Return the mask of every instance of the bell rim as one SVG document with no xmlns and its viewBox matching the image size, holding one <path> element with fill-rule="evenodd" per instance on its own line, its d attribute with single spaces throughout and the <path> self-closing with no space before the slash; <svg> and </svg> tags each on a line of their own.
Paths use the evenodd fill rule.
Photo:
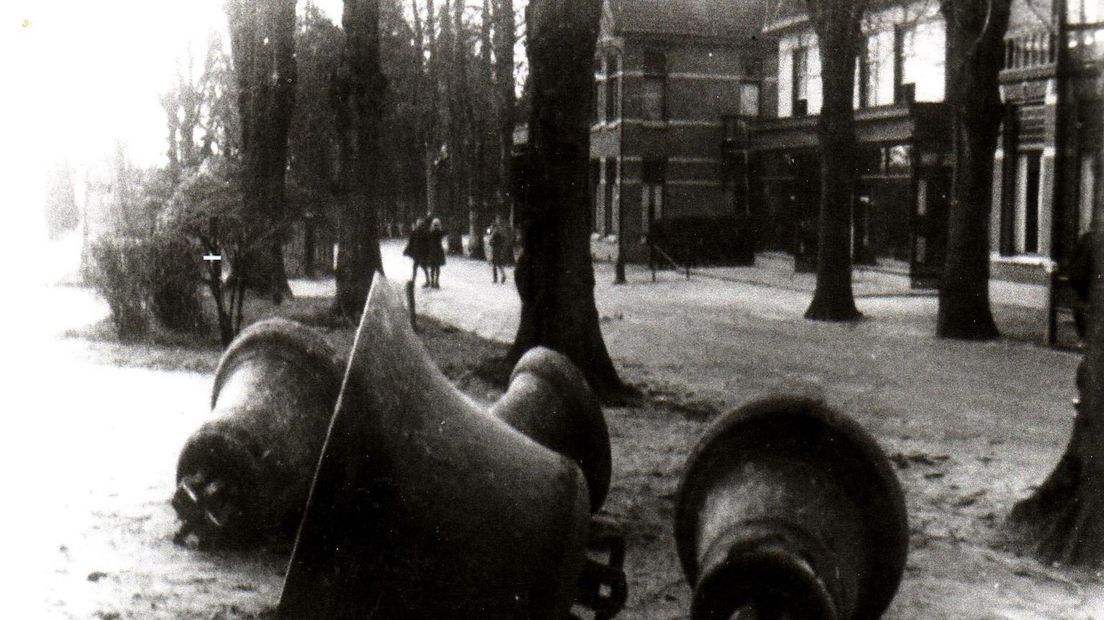
<svg viewBox="0 0 1104 620">
<path fill-rule="evenodd" d="M 783 416 L 822 426 L 832 438 L 833 451 L 843 455 L 855 455 L 847 461 L 859 465 L 855 472 L 861 475 L 862 484 L 844 484 L 854 502 L 861 506 L 877 506 L 881 508 L 863 511 L 865 531 L 869 533 L 870 541 L 855 618 L 875 618 L 880 616 L 893 600 L 902 579 L 908 552 L 909 528 L 903 491 L 887 457 L 874 438 L 857 422 L 827 406 L 822 400 L 805 397 L 775 397 L 752 402 L 737 408 L 719 418 L 703 433 L 689 456 L 677 491 L 674 530 L 678 555 L 685 576 L 693 588 L 698 580 L 695 552 L 699 510 L 705 487 L 692 481 L 707 480 L 710 469 L 730 463 L 723 452 L 743 442 L 754 441 L 755 433 L 743 433 L 748 427 L 761 423 L 768 418 Z"/>
</svg>

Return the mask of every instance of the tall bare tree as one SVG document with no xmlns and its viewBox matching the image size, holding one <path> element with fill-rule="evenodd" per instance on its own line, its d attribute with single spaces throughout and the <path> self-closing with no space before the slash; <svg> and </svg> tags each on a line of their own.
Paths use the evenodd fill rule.
<svg viewBox="0 0 1104 620">
<path fill-rule="evenodd" d="M 608 395 L 625 389 L 607 352 L 600 328 L 594 295 L 594 276 L 589 247 L 588 161 L 589 157 L 589 120 L 593 99 L 592 72 L 602 0 L 533 0 L 527 8 L 528 46 L 533 109 L 530 116 L 529 169 L 534 171 L 529 195 L 519 216 L 524 245 L 515 276 L 522 305 L 520 323 L 509 357 L 515 361 L 528 349 L 540 345 L 562 352 L 576 363 L 596 391 Z"/>
<path fill-rule="evenodd" d="M 362 311 L 374 272 L 383 270 L 379 247 L 377 215 L 380 204 L 380 139 L 383 97 L 387 82 L 380 66 L 379 0 L 345 0 L 342 22 L 345 33 L 345 44 L 341 65 L 334 77 L 332 96 L 337 125 L 342 206 L 340 214 L 339 249 L 336 278 L 336 309 L 347 316 L 358 316 Z"/>
<path fill-rule="evenodd" d="M 513 201 L 513 173 L 512 162 L 513 132 L 515 121 L 515 104 L 514 47 L 516 42 L 515 19 L 513 0 L 494 0 L 494 26 L 493 30 L 495 67 L 494 78 L 497 97 L 497 113 L 499 122 L 498 173 L 500 188 L 495 207 L 497 215 L 505 217 L 511 213 Z"/>
<path fill-rule="evenodd" d="M 962 339 L 992 339 L 999 335 L 991 311 L 989 293 L 989 232 L 992 195 L 993 163 L 1003 112 L 999 89 L 999 73 L 1003 65 L 1003 38 L 1008 27 L 1012 0 L 941 0 L 940 7 L 946 21 L 948 89 L 947 96 L 953 115 L 955 161 L 945 266 L 940 289 L 937 331 L 939 336 Z"/>
<path fill-rule="evenodd" d="M 472 96 L 468 106 L 470 116 L 478 127 L 472 155 L 472 167 L 474 179 L 474 199 L 469 212 L 469 255 L 473 258 L 482 259 L 486 258 L 482 232 L 488 204 L 491 200 L 497 181 L 497 157 L 491 158 L 491 152 L 497 152 L 497 128 L 494 123 L 495 99 L 493 89 L 493 45 L 492 38 L 493 18 L 490 7 L 490 0 L 483 0 L 480 16 L 478 72 L 472 76 L 474 86 L 471 91 Z"/>
<path fill-rule="evenodd" d="M 258 287 L 267 289 L 277 303 L 290 293 L 284 266 L 282 244 L 286 223 L 285 177 L 288 131 L 293 110 L 296 73 L 294 50 L 295 0 L 226 0 L 234 67 L 239 86 L 239 112 L 241 128 L 242 185 L 245 211 L 249 214 L 256 250 L 242 260 L 250 265 L 248 272 L 258 277 Z"/>
<path fill-rule="evenodd" d="M 821 174 L 820 211 L 818 234 L 817 279 L 813 298 L 805 314 L 808 319 L 834 321 L 854 320 L 861 316 L 855 305 L 851 277 L 851 254 L 850 249 L 852 200 L 856 176 L 855 163 L 856 144 L 853 103 L 855 66 L 862 41 L 861 27 L 868 0 L 805 0 L 819 41 L 823 98 L 818 127 Z"/>
<path fill-rule="evenodd" d="M 302 13 L 296 36 L 298 73 L 296 105 L 289 134 L 289 200 L 296 215 L 302 218 L 303 244 L 303 273 L 308 277 L 313 277 L 316 242 L 321 222 L 325 222 L 334 195 L 337 165 L 334 148 L 338 141 L 334 110 L 329 98 L 318 94 L 329 92 L 332 79 L 341 64 L 344 41 L 343 32 L 310 1 Z"/>
</svg>

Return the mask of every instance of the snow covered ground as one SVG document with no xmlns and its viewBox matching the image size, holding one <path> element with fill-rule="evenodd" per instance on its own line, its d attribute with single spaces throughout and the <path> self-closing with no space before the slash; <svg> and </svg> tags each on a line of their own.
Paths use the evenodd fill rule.
<svg viewBox="0 0 1104 620">
<path fill-rule="evenodd" d="M 609 408 L 615 476 L 608 509 L 630 523 L 630 603 L 622 618 L 685 618 L 689 593 L 677 570 L 669 530 L 673 490 L 692 442 L 712 414 L 767 393 L 813 394 L 851 415 L 872 432 L 895 461 L 907 495 L 912 532 L 909 565 L 889 618 L 1104 618 L 1104 591 L 1097 576 L 1044 566 L 1000 550 L 998 525 L 1014 502 L 1052 468 L 1070 432 L 1076 354 L 1037 346 L 1038 309 L 1029 290 L 1008 289 L 1017 303 L 995 308 L 1002 328 L 1016 337 L 989 343 L 959 343 L 934 339 L 935 298 L 908 294 L 903 284 L 876 273 L 856 286 L 865 320 L 847 326 L 808 322 L 801 317 L 811 294 L 804 276 L 759 270 L 717 271 L 706 277 L 661 272 L 655 284 L 647 271 L 630 268 L 628 285 L 614 287 L 611 265 L 596 266 L 596 296 L 606 342 L 624 378 L 670 408 Z M 86 340 L 57 337 L 60 330 L 99 321 L 107 310 L 84 289 L 54 288 L 33 291 L 19 323 L 7 323 L 5 338 L 16 346 L 4 366 L 10 405 L 3 441 L 3 478 L 8 497 L 2 523 L 11 545 L 2 580 L 13 594 L 4 616 L 35 618 L 251 618 L 276 600 L 287 550 L 207 555 L 173 546 L 174 520 L 168 501 L 179 447 L 206 415 L 210 374 L 105 365 Z M 417 310 L 502 343 L 513 339 L 519 305 L 513 285 L 491 285 L 488 264 L 450 256 L 437 291 L 417 288 Z M 397 280 L 409 277 L 410 267 L 397 242 L 384 243 L 385 271 Z M 295 281 L 292 287 L 300 297 L 332 295 L 332 281 Z M 794 285 L 776 286 L 777 278 L 787 278 Z"/>
</svg>

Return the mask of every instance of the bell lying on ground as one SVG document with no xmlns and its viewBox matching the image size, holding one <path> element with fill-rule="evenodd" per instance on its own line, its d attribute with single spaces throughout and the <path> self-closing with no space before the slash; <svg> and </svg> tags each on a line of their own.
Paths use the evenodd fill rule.
<svg viewBox="0 0 1104 620">
<path fill-rule="evenodd" d="M 488 412 L 463 395 L 442 375 L 413 331 L 396 292 L 378 275 L 371 288 L 276 613 L 282 619 L 441 618 L 565 618 L 576 598 L 585 559 L 591 510 L 604 499 L 609 483 L 609 443 L 605 422 L 591 392 L 571 363 L 548 351 L 535 351 L 516 367 L 508 393 Z"/>
<path fill-rule="evenodd" d="M 201 426 L 187 441 L 177 462 L 177 489 L 171 502 L 183 524 L 175 539 L 205 547 L 244 543 L 283 528 L 293 532 L 306 501 L 340 387 L 345 364 L 321 334 L 303 325 L 283 319 L 269 319 L 250 326 L 233 341 L 223 355 L 216 370 L 212 398 L 212 419 Z"/>
<path fill-rule="evenodd" d="M 684 573 L 694 590 L 691 619 L 822 620 L 879 618 L 894 598 L 907 558 L 908 526 L 903 495 L 890 463 L 872 438 L 858 424 L 816 401 L 796 397 L 761 400 L 732 412 L 714 424 L 692 452 L 679 488 L 675 519 L 676 544 Z"/>
</svg>

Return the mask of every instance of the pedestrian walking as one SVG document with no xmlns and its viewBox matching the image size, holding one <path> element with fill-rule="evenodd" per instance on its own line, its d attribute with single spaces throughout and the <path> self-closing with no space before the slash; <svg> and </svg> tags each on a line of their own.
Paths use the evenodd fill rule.
<svg viewBox="0 0 1104 620">
<path fill-rule="evenodd" d="M 445 256 L 444 249 L 442 244 L 445 236 L 440 219 L 434 217 L 428 233 L 428 239 L 427 260 L 429 267 L 429 285 L 433 288 L 440 288 L 439 279 L 441 266 L 445 265 Z"/>
<path fill-rule="evenodd" d="M 488 231 L 489 237 L 488 242 L 491 252 L 492 276 L 492 283 L 499 283 L 499 275 L 501 272 L 501 282 L 506 284 L 506 274 L 505 265 L 509 263 L 508 254 L 510 252 L 509 241 L 497 218 Z"/>
<path fill-rule="evenodd" d="M 413 262 L 411 282 L 416 282 L 416 278 L 419 267 L 423 270 L 425 282 L 422 286 L 430 286 L 430 272 L 427 258 L 429 238 L 429 230 L 425 218 L 418 218 L 411 230 L 403 254 L 411 258 Z"/>
</svg>

